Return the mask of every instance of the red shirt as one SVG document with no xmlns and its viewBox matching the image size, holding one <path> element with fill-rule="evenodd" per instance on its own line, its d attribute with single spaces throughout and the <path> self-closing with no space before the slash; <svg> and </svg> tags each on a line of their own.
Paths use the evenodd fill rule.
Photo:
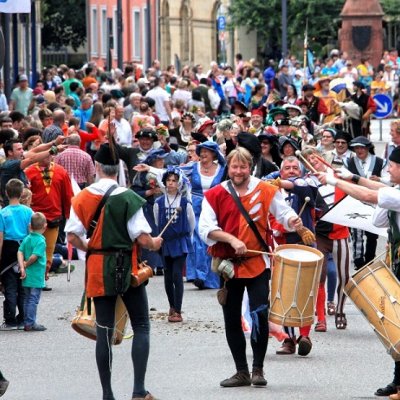
<svg viewBox="0 0 400 400">
<path fill-rule="evenodd" d="M 53 221 L 62 216 L 69 218 L 71 204 L 71 200 L 73 193 L 70 179 L 66 170 L 53 162 L 49 164 L 48 172 L 45 172 L 43 167 L 36 163 L 25 169 L 25 173 L 30 182 L 30 188 L 32 192 L 32 201 L 31 208 L 36 212 L 42 212 L 48 221 Z"/>
</svg>

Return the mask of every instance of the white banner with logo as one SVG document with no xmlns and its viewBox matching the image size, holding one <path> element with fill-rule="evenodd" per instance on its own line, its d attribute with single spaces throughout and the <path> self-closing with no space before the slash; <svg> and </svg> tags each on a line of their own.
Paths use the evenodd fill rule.
<svg viewBox="0 0 400 400">
<path fill-rule="evenodd" d="M 0 13 L 30 13 L 31 11 L 31 0 L 0 0 Z"/>
<path fill-rule="evenodd" d="M 387 228 L 378 228 L 373 225 L 372 218 L 375 208 L 373 205 L 362 202 L 350 196 L 347 196 L 329 210 L 326 214 L 322 216 L 321 220 L 353 228 L 359 229 L 380 235 L 380 236 L 388 237 Z"/>
</svg>

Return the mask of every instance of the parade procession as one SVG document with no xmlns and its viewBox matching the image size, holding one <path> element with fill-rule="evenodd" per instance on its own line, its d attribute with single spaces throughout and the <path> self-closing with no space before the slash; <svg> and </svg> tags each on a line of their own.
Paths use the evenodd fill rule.
<svg viewBox="0 0 400 400">
<path fill-rule="evenodd" d="M 68 2 L 74 20 L 84 10 L 87 25 L 82 42 L 72 42 L 75 21 L 65 22 L 62 5 L 43 0 L 42 8 L 29 0 L 0 0 L 0 291 L 2 319 L 0 323 L 0 396 L 12 400 L 86 400 L 259 399 L 324 399 L 381 398 L 400 400 L 400 44 L 400 14 L 385 0 L 310 0 L 317 14 L 301 14 L 300 0 L 271 0 L 269 5 L 255 5 L 261 16 L 271 6 L 282 12 L 282 26 L 262 34 L 268 45 L 252 47 L 250 34 L 241 32 L 250 3 L 243 0 L 213 2 L 211 21 L 201 20 L 205 8 L 193 1 L 182 1 L 116 0 Z M 43 17 L 41 40 L 48 51 L 63 42 L 76 52 L 88 45 L 81 63 L 72 58 L 50 62 L 37 46 L 37 22 Z M 338 28 L 334 33 L 315 22 L 325 5 Z M 210 47 L 197 29 L 201 22 L 210 27 Z M 301 18 L 301 36 L 287 29 Z M 54 17 L 68 34 L 54 28 Z M 256 21 L 248 21 L 249 31 L 256 28 Z M 180 23 L 174 14 L 180 6 Z M 18 45 L 24 34 L 23 52 Z"/>
</svg>

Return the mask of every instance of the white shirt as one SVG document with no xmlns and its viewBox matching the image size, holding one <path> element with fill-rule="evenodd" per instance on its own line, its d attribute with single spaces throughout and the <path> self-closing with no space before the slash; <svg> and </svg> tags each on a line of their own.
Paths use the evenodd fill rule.
<svg viewBox="0 0 400 400">
<path fill-rule="evenodd" d="M 375 226 L 381 228 L 389 227 L 388 210 L 396 211 L 396 221 L 398 226 L 400 226 L 400 191 L 398 187 L 383 187 L 378 190 L 378 204 L 376 208 L 372 217 L 372 221 Z"/>
<path fill-rule="evenodd" d="M 140 208 L 127 222 L 127 228 L 130 239 L 133 241 L 143 233 L 147 233 L 149 234 L 153 231 L 144 216 L 142 208 Z M 82 223 L 74 211 L 73 207 L 71 206 L 70 217 L 67 221 L 65 228 L 65 233 L 72 233 L 79 237 L 86 237 L 86 230 Z M 86 188 L 92 193 L 99 195 L 104 195 L 111 186 L 117 183 L 114 179 L 104 178 Z M 117 187 L 109 196 L 113 196 L 124 192 L 129 189 L 122 187 Z"/>
<path fill-rule="evenodd" d="M 170 101 L 170 96 L 167 91 L 162 88 L 159 86 L 156 87 L 147 92 L 146 96 L 152 98 L 155 102 L 155 107 L 157 116 L 159 117 L 161 121 L 168 121 L 169 117 L 165 107 L 165 102 Z"/>
<path fill-rule="evenodd" d="M 188 105 L 188 102 L 192 99 L 192 95 L 190 91 L 181 89 L 177 89 L 172 96 L 172 100 L 174 101 L 174 104 L 178 99 L 183 101 L 185 105 L 186 109 Z"/>
<path fill-rule="evenodd" d="M 119 121 L 115 119 L 113 121 L 114 125 L 115 124 L 117 136 L 117 143 L 123 146 L 130 147 L 132 146 L 132 131 L 131 127 L 129 123 L 126 119 L 122 118 Z"/>
</svg>

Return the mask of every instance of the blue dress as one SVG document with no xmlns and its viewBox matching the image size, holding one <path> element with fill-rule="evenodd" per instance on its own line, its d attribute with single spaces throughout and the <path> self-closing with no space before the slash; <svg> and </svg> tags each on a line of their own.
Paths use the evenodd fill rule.
<svg viewBox="0 0 400 400">
<path fill-rule="evenodd" d="M 182 197 L 180 203 L 181 211 L 175 216 L 173 221 L 166 230 L 163 235 L 162 256 L 177 257 L 191 253 L 193 249 L 190 233 L 191 233 L 187 215 L 187 207 L 188 201 L 186 197 Z M 165 227 L 175 211 L 175 207 L 166 207 L 165 204 L 165 195 L 155 199 L 158 206 L 158 234 Z"/>
<path fill-rule="evenodd" d="M 190 181 L 191 179 L 192 191 L 192 204 L 196 222 L 193 238 L 193 245 L 194 251 L 187 256 L 186 273 L 187 280 L 201 279 L 203 281 L 206 288 L 220 288 L 220 280 L 218 275 L 211 270 L 211 256 L 208 255 L 207 250 L 208 246 L 201 240 L 198 229 L 199 217 L 200 217 L 202 202 L 204 195 L 201 183 L 201 177 L 199 171 L 199 163 L 197 162 L 192 164 Z M 221 166 L 217 174 L 212 181 L 211 187 L 218 185 L 222 180 L 225 170 L 223 166 Z M 182 167 L 182 171 L 189 172 L 186 168 Z"/>
</svg>

